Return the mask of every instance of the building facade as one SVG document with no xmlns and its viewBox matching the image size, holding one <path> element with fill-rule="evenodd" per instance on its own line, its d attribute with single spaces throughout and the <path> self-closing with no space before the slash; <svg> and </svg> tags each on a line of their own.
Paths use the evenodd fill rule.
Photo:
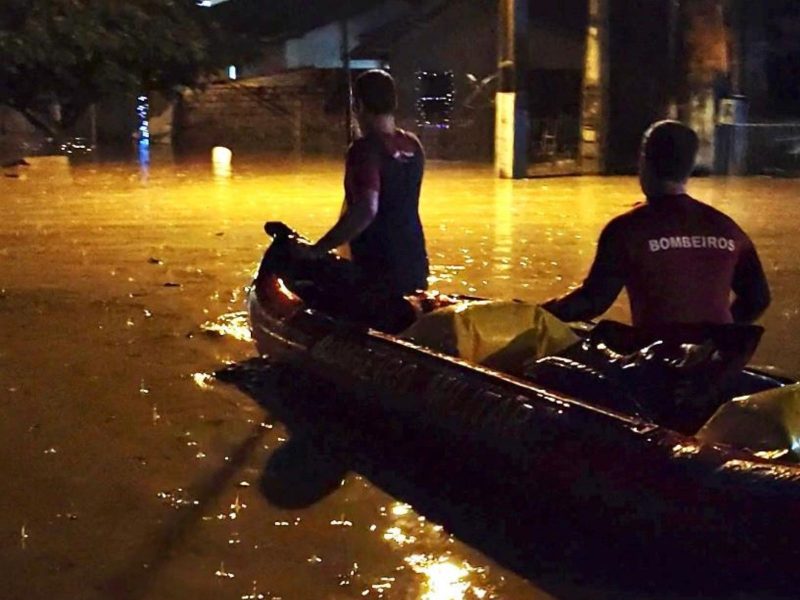
<svg viewBox="0 0 800 600">
<path fill-rule="evenodd" d="M 249 83 L 233 82 L 212 84 L 209 96 L 194 95 L 184 107 L 178 138 L 191 126 L 193 139 L 202 138 L 202 114 L 204 101 L 219 102 L 221 86 L 229 86 L 226 99 L 231 111 L 240 104 L 251 103 L 238 119 L 272 119 L 273 126 L 259 128 L 262 144 L 281 146 L 287 139 L 303 140 L 306 148 L 329 149 L 333 144 L 315 141 L 315 135 L 338 130 L 337 140 L 346 138 L 347 66 L 354 73 L 377 66 L 389 68 L 398 82 L 401 125 L 421 136 L 432 158 L 498 161 L 498 170 L 509 176 L 635 172 L 639 141 L 648 125 L 661 118 L 678 118 L 697 130 L 701 139 L 699 169 L 728 171 L 728 162 L 719 158 L 733 147 L 743 148 L 739 132 L 725 121 L 733 103 L 747 104 L 751 119 L 789 121 L 800 116 L 797 100 L 800 74 L 800 8 L 789 0 L 755 3 L 744 0 L 424 0 L 389 0 L 367 3 L 346 13 L 333 10 L 293 29 L 288 25 L 263 46 L 262 60 L 241 69 Z M 294 102 L 279 82 L 300 72 L 321 83 L 297 90 Z M 225 108 L 217 104 L 219 118 L 207 137 L 217 137 L 225 126 Z M 293 137 L 284 135 L 280 118 L 295 122 Z M 276 102 L 252 103 L 254 93 Z M 737 120 L 748 112 L 736 109 Z M 232 130 L 246 131 L 248 127 L 237 125 Z"/>
</svg>

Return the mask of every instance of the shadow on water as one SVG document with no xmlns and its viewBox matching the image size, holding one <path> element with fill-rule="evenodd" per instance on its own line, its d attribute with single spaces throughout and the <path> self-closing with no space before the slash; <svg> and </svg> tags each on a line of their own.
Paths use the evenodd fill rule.
<svg viewBox="0 0 800 600">
<path fill-rule="evenodd" d="M 264 435 L 265 428 L 259 423 L 249 433 L 242 442 L 230 451 L 229 458 L 222 467 L 190 485 L 187 496 L 195 500 L 176 513 L 174 518 L 166 520 L 164 526 L 159 529 L 152 538 L 146 540 L 134 555 L 133 560 L 129 561 L 130 566 L 117 573 L 102 586 L 103 591 L 108 593 L 117 600 L 136 600 L 146 597 L 159 573 L 169 562 L 174 552 L 192 532 L 207 510 L 222 493 L 256 450 Z"/>
<path fill-rule="evenodd" d="M 337 489 L 348 472 L 357 472 L 394 497 L 413 506 L 421 514 L 445 527 L 449 532 L 507 568 L 556 595 L 574 597 L 575 588 L 625 590 L 624 596 L 635 597 L 689 593 L 706 597 L 730 597 L 732 592 L 754 591 L 761 597 L 781 597 L 787 583 L 767 572 L 755 578 L 725 567 L 722 557 L 707 556 L 707 562 L 681 560 L 681 540 L 669 552 L 645 532 L 615 530 L 613 522 L 600 530 L 585 527 L 592 519 L 578 513 L 586 507 L 574 505 L 532 486 L 518 486 L 519 474 L 497 457 L 462 446 L 458 439 L 449 439 L 401 422 L 300 373 L 288 366 L 276 367 L 261 359 L 252 359 L 218 371 L 217 379 L 234 385 L 287 425 L 293 437 L 270 457 L 262 475 L 261 490 L 268 500 L 281 507 L 307 507 Z"/>
</svg>

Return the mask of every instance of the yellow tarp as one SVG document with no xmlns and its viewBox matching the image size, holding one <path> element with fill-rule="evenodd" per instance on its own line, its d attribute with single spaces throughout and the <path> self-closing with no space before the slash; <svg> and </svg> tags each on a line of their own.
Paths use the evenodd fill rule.
<svg viewBox="0 0 800 600">
<path fill-rule="evenodd" d="M 556 353 L 576 342 L 578 338 L 570 327 L 537 305 L 508 301 L 486 301 L 441 309 L 424 316 L 414 325 L 403 333 L 402 337 L 438 351 L 509 372 L 521 371 L 522 363 Z"/>
<path fill-rule="evenodd" d="M 800 384 L 794 384 L 738 398 L 721 406 L 697 434 L 700 440 L 713 443 L 723 443 L 738 447 L 777 455 L 788 454 L 796 459 L 800 458 Z"/>
</svg>

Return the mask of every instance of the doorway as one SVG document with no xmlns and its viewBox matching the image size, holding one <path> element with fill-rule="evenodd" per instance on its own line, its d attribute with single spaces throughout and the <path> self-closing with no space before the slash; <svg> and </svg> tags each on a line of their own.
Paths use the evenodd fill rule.
<svg viewBox="0 0 800 600">
<path fill-rule="evenodd" d="M 583 76 L 584 75 L 589 4 L 588 0 L 529 0 L 529 30 L 527 72 L 528 108 L 528 176 L 541 176 L 577 174 L 581 171 L 579 162 Z"/>
</svg>

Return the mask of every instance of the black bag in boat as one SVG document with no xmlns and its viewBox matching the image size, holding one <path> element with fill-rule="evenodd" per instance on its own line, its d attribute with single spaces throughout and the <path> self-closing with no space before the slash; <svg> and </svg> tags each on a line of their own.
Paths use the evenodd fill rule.
<svg viewBox="0 0 800 600">
<path fill-rule="evenodd" d="M 634 415 L 685 433 L 694 433 L 715 411 L 720 405 L 736 394 L 742 370 L 757 348 L 763 331 L 761 327 L 749 325 L 674 324 L 657 329 L 644 330 L 609 321 L 601 321 L 586 338 L 558 355 L 537 360 L 526 369 L 525 376 L 535 382 L 572 396 L 627 414 Z"/>
</svg>

